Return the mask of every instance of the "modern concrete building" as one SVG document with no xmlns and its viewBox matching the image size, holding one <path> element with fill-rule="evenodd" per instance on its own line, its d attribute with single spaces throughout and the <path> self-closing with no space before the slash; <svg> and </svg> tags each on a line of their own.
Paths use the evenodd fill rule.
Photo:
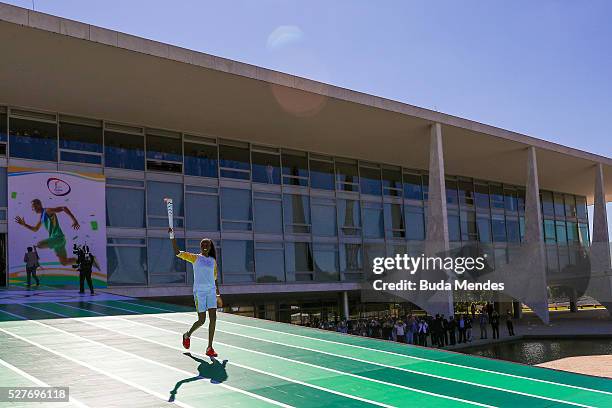
<svg viewBox="0 0 612 408">
<path fill-rule="evenodd" d="M 21 8 L 0 4 L 0 181 L 1 233 L 7 234 L 6 166 L 16 166 L 103 173 L 107 178 L 108 285 L 118 293 L 148 296 L 191 294 L 191 274 L 183 263 L 173 261 L 161 199 L 166 196 L 174 198 L 180 245 L 195 250 L 201 237 L 212 237 L 220 248 L 221 289 L 230 303 L 244 313 L 285 320 L 299 312 L 319 314 L 324 318 L 359 306 L 360 287 L 369 258 L 379 255 L 423 251 L 428 241 L 454 248 L 470 243 L 479 247 L 495 265 L 503 262 L 508 246 L 526 244 L 536 245 L 533 281 L 541 285 L 542 304 L 546 304 L 546 288 L 560 283 L 576 261 L 572 254 L 597 242 L 606 247 L 597 270 L 606 285 L 611 285 L 605 202 L 612 200 L 612 159 L 442 113 Z M 587 205 L 594 205 L 594 235 L 589 238 Z"/>
</svg>

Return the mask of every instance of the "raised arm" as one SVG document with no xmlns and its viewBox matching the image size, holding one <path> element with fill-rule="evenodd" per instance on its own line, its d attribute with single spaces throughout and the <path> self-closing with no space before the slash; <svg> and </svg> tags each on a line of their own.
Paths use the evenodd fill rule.
<svg viewBox="0 0 612 408">
<path fill-rule="evenodd" d="M 173 248 L 175 255 L 178 255 L 180 252 L 180 250 L 177 243 L 173 233 L 173 229 L 171 228 L 169 228 L 168 233 L 169 231 L 171 243 L 172 241 Z"/>
<path fill-rule="evenodd" d="M 59 207 L 51 208 L 50 208 L 45 211 L 47 211 L 49 215 L 54 214 L 56 214 L 60 212 L 64 212 L 65 213 L 71 218 L 72 222 L 72 228 L 76 230 L 80 229 L 80 225 L 75 217 L 68 207 L 64 206 Z"/>
<path fill-rule="evenodd" d="M 34 232 L 36 232 L 40 229 L 42 222 L 41 223 L 42 216 L 41 218 L 36 225 L 32 226 L 26 223 L 23 217 L 18 216 L 16 217 L 15 218 L 15 222 L 20 225 L 21 225 L 30 230 Z"/>
</svg>

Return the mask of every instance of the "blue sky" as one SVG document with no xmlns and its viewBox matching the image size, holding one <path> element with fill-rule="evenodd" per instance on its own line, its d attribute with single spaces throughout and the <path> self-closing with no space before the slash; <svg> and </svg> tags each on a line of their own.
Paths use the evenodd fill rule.
<svg viewBox="0 0 612 408">
<path fill-rule="evenodd" d="M 36 10 L 109 28 L 236 60 L 285 72 L 471 119 L 606 156 L 612 156 L 612 0 L 573 1 L 532 0 L 494 1 L 427 1 L 309 0 L 164 1 L 154 0 L 33 0 Z M 6 2 L 32 9 L 32 0 Z M 608 208 L 612 230 L 612 203 Z"/>
</svg>

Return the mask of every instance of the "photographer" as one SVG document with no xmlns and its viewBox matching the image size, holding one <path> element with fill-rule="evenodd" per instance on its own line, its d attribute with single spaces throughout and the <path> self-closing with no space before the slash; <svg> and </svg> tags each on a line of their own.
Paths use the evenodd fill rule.
<svg viewBox="0 0 612 408">
<path fill-rule="evenodd" d="M 79 272 L 80 284 L 80 289 L 79 293 L 84 294 L 84 284 L 85 278 L 91 293 L 93 296 L 94 292 L 93 285 L 91 276 L 92 274 L 92 268 L 95 267 L 99 272 L 100 268 L 94 256 L 89 252 L 89 246 L 80 247 L 75 244 L 74 247 L 73 252 L 77 257 L 77 264 L 72 266 L 75 268 L 78 268 Z"/>
</svg>

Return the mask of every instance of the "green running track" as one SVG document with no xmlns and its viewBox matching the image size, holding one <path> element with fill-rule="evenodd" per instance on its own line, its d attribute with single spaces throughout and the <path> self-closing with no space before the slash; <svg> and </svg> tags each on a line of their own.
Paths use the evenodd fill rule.
<svg viewBox="0 0 612 408">
<path fill-rule="evenodd" d="M 0 305 L 0 385 L 5 386 L 70 386 L 71 403 L 46 403 L 50 407 L 70 406 L 85 407 L 286 407 L 452 407 L 458 406 L 506 407 L 612 407 L 612 380 L 586 376 L 454 353 L 347 335 L 222 313 L 218 317 L 214 346 L 220 357 L 212 360 L 203 355 L 207 341 L 207 323 L 194 334 L 189 356 L 181 346 L 181 336 L 195 320 L 195 313 L 190 309 L 156 302 L 139 300 L 52 302 Z M 46 406 L 41 403 L 8 404 L 0 402 L 0 406 Z"/>
</svg>

